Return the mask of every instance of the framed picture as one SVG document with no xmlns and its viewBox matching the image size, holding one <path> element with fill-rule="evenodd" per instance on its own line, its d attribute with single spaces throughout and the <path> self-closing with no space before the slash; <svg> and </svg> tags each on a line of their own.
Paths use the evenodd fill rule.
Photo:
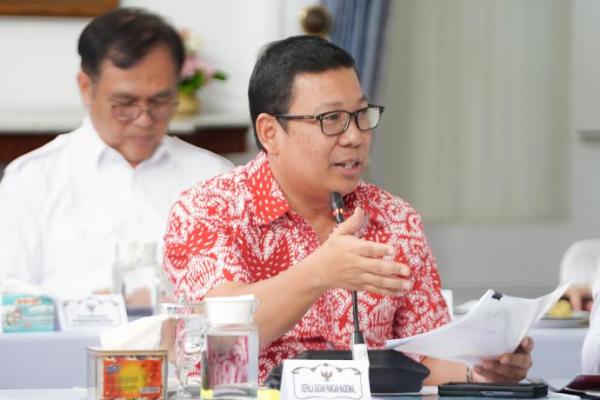
<svg viewBox="0 0 600 400">
<path fill-rule="evenodd" d="M 86 17 L 92 17 L 118 7 L 118 0 L 0 0 L 0 15 L 31 16 L 63 16 Z"/>
</svg>

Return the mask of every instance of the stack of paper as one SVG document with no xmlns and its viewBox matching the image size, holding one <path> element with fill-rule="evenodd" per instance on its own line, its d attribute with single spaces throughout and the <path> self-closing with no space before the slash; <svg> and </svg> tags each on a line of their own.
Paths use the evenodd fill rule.
<svg viewBox="0 0 600 400">
<path fill-rule="evenodd" d="M 479 363 L 482 359 L 495 357 L 508 352 L 513 352 L 531 328 L 551 307 L 558 300 L 568 287 L 570 283 L 565 283 L 549 294 L 533 299 L 528 299 L 503 295 L 491 290 L 487 291 L 469 313 L 458 319 L 437 329 L 421 334 L 406 338 L 390 340 L 386 342 L 386 348 L 392 348 L 400 351 L 466 363 L 472 365 Z"/>
</svg>

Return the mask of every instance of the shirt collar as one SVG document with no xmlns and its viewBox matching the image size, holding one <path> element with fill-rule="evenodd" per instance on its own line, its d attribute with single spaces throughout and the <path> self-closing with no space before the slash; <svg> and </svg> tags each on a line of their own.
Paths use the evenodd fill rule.
<svg viewBox="0 0 600 400">
<path fill-rule="evenodd" d="M 273 175 L 265 152 L 261 151 L 248 165 L 249 172 L 248 181 L 248 185 L 252 198 L 254 212 L 253 215 L 256 223 L 263 225 L 268 225 L 286 213 L 290 211 L 290 206 Z M 356 190 L 344 196 L 345 212 L 345 217 L 349 217 L 353 213 L 355 208 L 359 206 L 364 210 L 368 217 L 371 217 L 371 209 L 368 205 L 368 201 L 365 197 L 361 195 L 365 183 L 361 180 Z"/>
<path fill-rule="evenodd" d="M 251 194 L 254 212 L 253 215 L 255 220 L 258 224 L 265 225 L 271 223 L 290 210 L 288 202 L 281 190 L 273 175 L 265 152 L 261 151 L 248 165 L 249 172 L 248 177 L 248 187 Z"/>
<path fill-rule="evenodd" d="M 81 141 L 80 152 L 85 155 L 84 159 L 87 159 L 93 162 L 97 165 L 99 163 L 102 156 L 107 150 L 109 148 L 101 138 L 96 131 L 89 115 L 86 115 L 83 121 L 80 129 L 81 133 Z"/>
<path fill-rule="evenodd" d="M 85 158 L 95 163 L 96 166 L 100 166 L 103 160 L 107 158 L 114 157 L 114 159 L 121 159 L 125 161 L 122 155 L 117 151 L 106 144 L 99 135 L 94 126 L 88 113 L 83 121 L 80 129 L 82 132 L 82 145 L 80 151 L 87 156 Z M 153 163 L 158 162 L 165 158 L 169 157 L 173 151 L 173 139 L 165 135 L 151 157 L 141 163 Z"/>
</svg>

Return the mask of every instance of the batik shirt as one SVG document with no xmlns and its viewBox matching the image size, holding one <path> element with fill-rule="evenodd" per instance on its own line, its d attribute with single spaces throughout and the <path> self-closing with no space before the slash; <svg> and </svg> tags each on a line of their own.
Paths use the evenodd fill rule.
<svg viewBox="0 0 600 400">
<path fill-rule="evenodd" d="M 190 301 L 200 301 L 207 292 L 226 281 L 236 281 L 250 284 L 273 277 L 289 268 L 293 268 L 320 246 L 316 232 L 304 218 L 292 210 L 274 178 L 265 153 L 261 152 L 253 161 L 228 173 L 199 184 L 184 192 L 173 207 L 165 239 L 165 271 L 174 283 L 177 296 L 183 296 Z M 359 231 L 359 238 L 392 245 L 395 250 L 395 261 L 408 265 L 411 270 L 412 287 L 407 293 L 395 296 L 387 296 L 366 292 L 359 292 L 359 322 L 369 348 L 381 347 L 387 339 L 409 336 L 431 330 L 449 321 L 448 311 L 440 291 L 440 281 L 434 258 L 422 227 L 421 217 L 409 204 L 371 184 L 360 182 L 355 190 L 344 197 L 347 214 L 351 214 L 358 205 L 365 211 L 365 220 Z M 261 348 L 259 381 L 263 382 L 272 367 L 307 350 L 348 349 L 353 329 L 351 291 L 336 288 L 324 291 L 299 321 L 281 337 Z"/>
</svg>

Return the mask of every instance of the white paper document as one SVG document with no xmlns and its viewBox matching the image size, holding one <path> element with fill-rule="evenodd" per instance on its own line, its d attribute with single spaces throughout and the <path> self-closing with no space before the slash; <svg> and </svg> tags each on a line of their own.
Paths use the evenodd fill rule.
<svg viewBox="0 0 600 400">
<path fill-rule="evenodd" d="M 386 348 L 392 348 L 404 352 L 417 354 L 466 363 L 471 366 L 478 363 L 485 358 L 495 357 L 508 352 L 513 352 L 531 328 L 552 306 L 558 300 L 568 287 L 569 282 L 560 286 L 549 294 L 533 299 L 515 297 L 499 294 L 492 290 L 487 291 L 467 314 L 452 322 L 434 330 L 410 337 L 386 341 Z"/>
</svg>

